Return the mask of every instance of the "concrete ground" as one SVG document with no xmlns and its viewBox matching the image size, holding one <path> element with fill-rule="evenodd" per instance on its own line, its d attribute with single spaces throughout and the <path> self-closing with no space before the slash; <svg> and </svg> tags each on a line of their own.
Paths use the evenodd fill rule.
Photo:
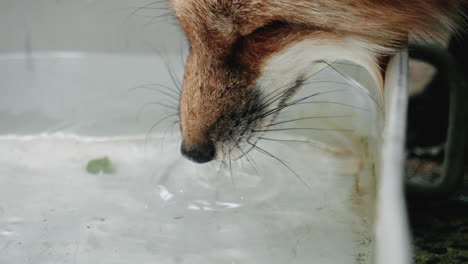
<svg viewBox="0 0 468 264">
<path fill-rule="evenodd" d="M 408 209 L 413 238 L 415 264 L 468 264 L 468 191 L 465 190 L 448 199 L 436 201 L 413 203 L 410 202 Z M 427 159 L 412 158 L 407 161 L 407 174 L 413 177 L 423 177 L 428 180 L 432 181 L 438 178 L 442 170 L 439 162 L 432 161 Z M 465 186 L 468 186 L 468 173 L 465 176 Z"/>
</svg>

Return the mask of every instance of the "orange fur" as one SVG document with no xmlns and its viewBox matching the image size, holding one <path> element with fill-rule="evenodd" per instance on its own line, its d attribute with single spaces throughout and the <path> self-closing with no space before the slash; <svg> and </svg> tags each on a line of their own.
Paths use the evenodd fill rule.
<svg viewBox="0 0 468 264">
<path fill-rule="evenodd" d="M 180 24 L 190 43 L 190 52 L 187 62 L 180 105 L 181 128 L 184 144 L 193 146 L 204 144 L 208 141 L 221 141 L 219 134 L 228 126 L 233 126 L 229 121 L 229 116 L 246 107 L 256 88 L 256 82 L 266 61 L 271 57 L 297 42 L 306 39 L 314 39 L 325 42 L 338 42 L 344 38 L 352 38 L 368 44 L 369 53 L 375 54 L 376 58 L 388 55 L 406 46 L 410 38 L 432 40 L 442 38 L 454 29 L 458 15 L 456 10 L 464 0 L 268 0 L 170 0 Z"/>
</svg>

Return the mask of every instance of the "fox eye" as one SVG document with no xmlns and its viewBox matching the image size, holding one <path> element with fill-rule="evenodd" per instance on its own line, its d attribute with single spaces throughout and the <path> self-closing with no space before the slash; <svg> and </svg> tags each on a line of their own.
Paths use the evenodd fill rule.
<svg viewBox="0 0 468 264">
<path fill-rule="evenodd" d="M 276 30 L 281 28 L 287 25 L 287 23 L 283 21 L 277 20 L 273 20 L 266 24 L 259 27 L 252 32 L 248 35 L 245 37 L 253 36 L 264 33 Z"/>
<path fill-rule="evenodd" d="M 289 24 L 285 22 L 277 20 L 274 20 L 256 29 L 249 34 L 238 38 L 232 47 L 231 52 L 231 56 L 244 52 L 246 48 L 249 44 L 262 42 L 269 41 L 273 37 L 281 30 L 288 26 Z"/>
</svg>

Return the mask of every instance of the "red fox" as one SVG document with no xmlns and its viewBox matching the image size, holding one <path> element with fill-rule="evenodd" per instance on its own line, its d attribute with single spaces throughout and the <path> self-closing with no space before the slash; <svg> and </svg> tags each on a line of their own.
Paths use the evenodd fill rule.
<svg viewBox="0 0 468 264">
<path fill-rule="evenodd" d="M 202 163 L 214 160 L 237 159 L 253 148 L 264 130 L 288 104 L 290 98 L 321 61 L 347 60 L 364 66 L 381 83 L 383 78 L 382 64 L 388 56 L 405 47 L 410 39 L 432 40 L 441 38 L 453 31 L 461 15 L 458 11 L 465 0 L 170 0 L 180 26 L 185 33 L 190 45 L 185 71 L 179 109 L 182 140 L 181 150 L 183 155 L 195 162 Z"/>
</svg>

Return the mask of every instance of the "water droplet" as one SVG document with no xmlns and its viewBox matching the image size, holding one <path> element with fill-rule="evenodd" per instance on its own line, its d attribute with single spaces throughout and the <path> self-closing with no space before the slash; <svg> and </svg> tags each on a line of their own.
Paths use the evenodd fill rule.
<svg viewBox="0 0 468 264">
<path fill-rule="evenodd" d="M 159 194 L 162 200 L 167 201 L 171 200 L 174 196 L 165 186 L 160 185 L 158 186 L 159 192 Z"/>
</svg>

